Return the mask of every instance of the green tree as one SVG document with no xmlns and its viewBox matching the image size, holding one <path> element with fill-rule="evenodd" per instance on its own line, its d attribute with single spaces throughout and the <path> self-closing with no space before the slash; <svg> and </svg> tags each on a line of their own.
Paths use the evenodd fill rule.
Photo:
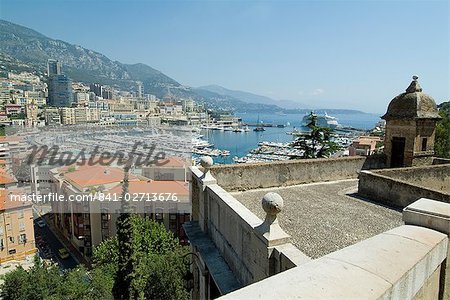
<svg viewBox="0 0 450 300">
<path fill-rule="evenodd" d="M 333 129 L 326 127 L 322 127 L 317 125 L 317 116 L 312 111 L 308 117 L 309 122 L 306 126 L 311 131 L 307 134 L 303 135 L 293 142 L 292 145 L 296 148 L 304 151 L 303 155 L 299 158 L 320 158 L 328 157 L 340 149 L 337 143 L 336 143 L 331 140 Z M 298 158 L 300 157 L 293 157 Z"/>
<path fill-rule="evenodd" d="M 131 221 L 132 213 L 131 215 L 128 199 L 128 190 L 129 184 L 128 180 L 129 172 L 129 166 L 127 165 L 124 171 L 124 176 L 122 193 L 121 198 L 121 213 L 117 221 L 117 243 L 120 250 L 118 253 L 118 259 L 117 264 L 118 268 L 114 278 L 115 278 L 113 289 L 113 294 L 116 299 L 132 299 L 132 296 L 136 293 L 132 290 L 132 286 L 131 284 L 135 275 L 134 269 L 135 271 L 136 264 L 133 243 L 133 227 Z"/>
<path fill-rule="evenodd" d="M 117 299 L 113 294 L 113 288 L 119 268 L 120 249 L 117 236 L 103 242 L 93 249 L 93 267 L 88 271 L 82 267 L 61 273 L 57 267 L 51 266 L 46 266 L 37 258 L 33 267 L 28 270 L 19 267 L 3 276 L 4 281 L 0 288 L 0 299 L 10 300 L 47 299 L 65 299 L 70 300 L 80 299 L 84 300 L 93 299 Z M 163 300 L 188 299 L 189 295 L 183 284 L 189 267 L 183 263 L 183 258 L 188 252 L 188 248 L 180 245 L 172 233 L 167 231 L 164 226 L 150 219 L 132 215 L 130 219 L 131 229 L 133 233 L 131 243 L 133 248 L 134 262 L 132 271 L 134 275 L 129 283 L 129 299 L 159 299 Z"/>
<path fill-rule="evenodd" d="M 435 152 L 438 157 L 450 158 L 450 100 L 439 105 L 439 113 L 442 118 L 437 124 L 436 130 L 435 147 Z"/>
<path fill-rule="evenodd" d="M 65 271 L 61 274 L 60 270 L 56 267 L 52 266 L 45 266 L 36 256 L 34 266 L 27 270 L 19 267 L 3 276 L 3 283 L 0 287 L 0 298 L 5 300 L 48 299 L 66 299 L 70 300 L 85 299 L 112 299 L 112 297 L 108 298 L 108 292 L 98 288 L 94 283 L 99 281 L 100 276 L 90 278 L 85 269 L 81 267 L 76 269 Z"/>
<path fill-rule="evenodd" d="M 133 267 L 133 276 L 129 283 L 129 299 L 188 299 L 188 294 L 183 284 L 183 278 L 188 270 L 186 265 L 183 262 L 182 257 L 188 252 L 187 247 L 180 246 L 178 240 L 174 237 L 172 233 L 167 231 L 163 225 L 153 221 L 148 218 L 144 218 L 133 215 L 129 218 L 132 226 L 133 236 L 132 240 L 134 260 Z M 93 257 L 94 265 L 94 270 L 98 270 L 103 269 L 102 274 L 109 274 L 110 282 L 111 286 L 119 272 L 118 263 L 120 255 L 118 237 L 114 237 L 103 242 L 94 249 Z"/>
</svg>

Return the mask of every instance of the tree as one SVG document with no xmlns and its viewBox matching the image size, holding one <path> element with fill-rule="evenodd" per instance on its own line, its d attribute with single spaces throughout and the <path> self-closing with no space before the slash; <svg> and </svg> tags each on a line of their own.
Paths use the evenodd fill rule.
<svg viewBox="0 0 450 300">
<path fill-rule="evenodd" d="M 123 188 L 121 198 L 121 213 L 117 221 L 117 243 L 119 251 L 118 252 L 118 267 L 114 282 L 113 291 L 114 297 L 117 299 L 131 299 L 131 296 L 136 293 L 130 289 L 132 289 L 131 281 L 133 281 L 135 265 L 135 256 L 133 252 L 134 249 L 133 244 L 133 227 L 131 221 L 131 214 L 128 200 L 128 190 L 129 184 L 128 179 L 129 167 L 128 164 L 125 168 L 124 173 Z"/>
<path fill-rule="evenodd" d="M 435 147 L 435 152 L 437 156 L 445 158 L 450 158 L 450 100 L 439 105 L 439 113 L 442 118 L 437 124 L 436 130 Z"/>
<path fill-rule="evenodd" d="M 320 158 L 328 157 L 340 149 L 337 143 L 331 141 L 333 131 L 331 128 L 325 127 L 317 126 L 317 116 L 312 111 L 308 117 L 309 123 L 305 126 L 310 129 L 310 132 L 298 138 L 292 144 L 294 147 L 304 151 L 303 155 L 299 158 Z M 298 158 L 300 157 L 293 157 Z"/>
<path fill-rule="evenodd" d="M 188 299 L 188 293 L 183 284 L 183 279 L 188 269 L 183 263 L 182 257 L 188 252 L 187 247 L 180 246 L 178 240 L 174 237 L 172 233 L 167 231 L 164 226 L 148 218 L 144 218 L 131 214 L 130 219 L 133 234 L 130 243 L 132 246 L 133 257 L 132 271 L 133 275 L 128 283 L 130 286 L 126 287 L 129 291 L 129 299 Z M 99 246 L 94 249 L 93 257 L 94 267 L 95 270 L 103 270 L 102 274 L 109 274 L 110 282 L 111 285 L 117 281 L 117 275 L 119 272 L 118 263 L 121 251 L 117 236 L 102 242 Z"/>
<path fill-rule="evenodd" d="M 61 274 L 60 270 L 56 267 L 52 266 L 46 266 L 36 257 L 34 265 L 28 270 L 24 270 L 21 266 L 3 276 L 3 283 L 0 287 L 0 298 L 5 300 L 48 299 L 66 299 L 70 300 L 83 299 L 112 299 L 112 297 L 108 298 L 108 293 L 94 285 L 93 282 L 98 282 L 101 277 L 95 277 L 91 279 L 83 267 L 71 270 L 65 271 Z"/>
<path fill-rule="evenodd" d="M 93 267 L 88 271 L 82 267 L 62 272 L 55 266 L 45 266 L 37 257 L 33 267 L 28 270 L 19 267 L 3 276 L 4 283 L 0 285 L 0 299 L 9 300 L 48 299 L 84 300 L 93 299 L 117 299 L 113 294 L 113 289 L 119 269 L 120 250 L 117 236 L 103 242 L 93 250 Z M 180 245 L 177 239 L 160 224 L 148 218 L 131 215 L 130 222 L 133 233 L 131 241 L 133 257 L 132 270 L 133 274 L 127 288 L 129 299 L 159 299 L 163 300 L 188 299 L 189 295 L 183 283 L 189 267 L 183 263 L 183 258 L 188 252 L 188 248 Z"/>
</svg>

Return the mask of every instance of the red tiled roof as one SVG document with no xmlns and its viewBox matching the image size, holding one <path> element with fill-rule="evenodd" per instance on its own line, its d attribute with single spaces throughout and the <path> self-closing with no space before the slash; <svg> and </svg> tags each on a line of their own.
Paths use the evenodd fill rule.
<svg viewBox="0 0 450 300">
<path fill-rule="evenodd" d="M 155 194 L 172 193 L 176 194 L 179 196 L 187 196 L 189 193 L 189 183 L 182 181 L 154 181 L 150 180 L 148 181 L 137 181 L 129 182 L 129 190 L 128 188 L 130 194 L 142 194 L 149 193 L 147 194 L 157 193 Z M 122 192 L 122 186 L 121 184 L 107 191 L 111 194 L 115 194 L 120 195 Z"/>
<path fill-rule="evenodd" d="M 85 165 L 80 167 L 76 170 L 71 172 L 69 171 L 63 176 L 70 181 L 82 187 L 95 186 L 104 184 L 108 184 L 117 182 L 121 182 L 124 178 L 124 173 L 123 169 L 115 167 L 96 165 L 98 166 L 87 166 Z M 130 173 L 129 180 L 136 180 L 136 177 Z"/>
</svg>

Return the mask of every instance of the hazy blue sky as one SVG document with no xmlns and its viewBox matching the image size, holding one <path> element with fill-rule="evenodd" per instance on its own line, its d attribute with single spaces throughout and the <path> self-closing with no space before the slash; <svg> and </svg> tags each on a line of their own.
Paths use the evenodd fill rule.
<svg viewBox="0 0 450 300">
<path fill-rule="evenodd" d="M 417 74 L 424 90 L 435 98 L 437 103 L 450 99 L 449 60 L 449 1 L 213 1 L 72 1 L 0 0 L 0 17 L 36 30 L 50 37 L 59 39 L 101 52 L 112 59 L 127 63 L 142 62 L 160 70 L 181 83 L 191 86 L 215 84 L 265 95 L 277 99 L 289 99 L 319 107 L 352 108 L 379 113 L 384 112 L 389 101 L 407 87 L 413 74 Z"/>
</svg>

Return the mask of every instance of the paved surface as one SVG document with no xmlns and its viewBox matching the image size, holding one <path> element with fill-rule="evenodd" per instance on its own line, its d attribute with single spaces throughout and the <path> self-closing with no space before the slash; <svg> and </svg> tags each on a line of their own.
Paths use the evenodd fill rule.
<svg viewBox="0 0 450 300">
<path fill-rule="evenodd" d="M 54 233 L 50 230 L 48 226 L 41 228 L 37 226 L 35 221 L 34 228 L 36 238 L 38 235 L 42 236 L 45 242 L 55 255 L 55 258 L 62 269 L 66 269 L 75 268 L 78 264 L 76 260 L 70 254 L 69 258 L 61 259 L 58 255 L 58 249 L 65 248 L 63 244 L 58 240 Z"/>
<path fill-rule="evenodd" d="M 308 184 L 286 187 L 253 190 L 232 193 L 234 197 L 242 203 L 260 218 L 264 220 L 265 214 L 261 206 L 261 199 L 268 191 L 278 192 L 284 198 L 284 207 L 279 216 L 280 226 L 291 236 L 291 240 L 294 245 L 307 255 L 313 258 L 317 258 L 348 246 L 403 224 L 401 212 L 357 197 L 357 190 L 358 180 L 354 179 L 324 183 Z"/>
</svg>

